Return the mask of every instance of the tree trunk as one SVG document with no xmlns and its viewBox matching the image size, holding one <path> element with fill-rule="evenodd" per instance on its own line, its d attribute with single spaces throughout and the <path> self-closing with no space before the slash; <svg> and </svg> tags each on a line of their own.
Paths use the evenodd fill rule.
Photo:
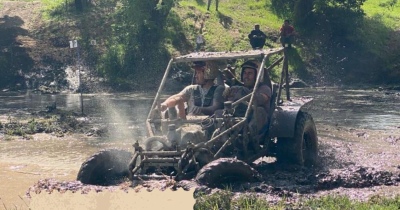
<svg viewBox="0 0 400 210">
<path fill-rule="evenodd" d="M 80 12 L 81 11 L 83 10 L 83 4 L 82 0 L 75 0 L 75 4 L 76 10 Z"/>
</svg>

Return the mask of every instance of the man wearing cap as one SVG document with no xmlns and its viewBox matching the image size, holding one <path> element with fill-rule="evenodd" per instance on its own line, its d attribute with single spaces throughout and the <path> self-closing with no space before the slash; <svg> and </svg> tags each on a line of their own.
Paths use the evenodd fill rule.
<svg viewBox="0 0 400 210">
<path fill-rule="evenodd" d="M 195 71 L 195 80 L 196 84 L 187 86 L 179 93 L 171 96 L 160 105 L 161 111 L 164 111 L 168 108 L 178 106 L 179 114 L 182 118 L 183 105 L 186 101 L 188 106 L 187 113 L 189 115 L 213 115 L 217 109 L 222 109 L 224 100 L 223 99 L 222 94 L 224 90 L 224 85 L 215 85 L 214 81 L 217 75 L 217 71 L 213 71 L 208 67 L 204 61 L 199 61 L 194 63 L 192 67 L 193 67 Z"/>
<path fill-rule="evenodd" d="M 259 24 L 255 24 L 255 27 L 248 36 L 251 45 L 253 49 L 262 49 L 265 44 L 266 40 L 266 36 L 265 33 L 260 30 L 260 26 Z"/>
</svg>

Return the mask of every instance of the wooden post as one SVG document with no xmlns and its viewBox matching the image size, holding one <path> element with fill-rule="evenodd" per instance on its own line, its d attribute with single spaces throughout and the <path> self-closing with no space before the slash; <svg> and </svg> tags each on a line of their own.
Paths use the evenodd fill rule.
<svg viewBox="0 0 400 210">
<path fill-rule="evenodd" d="M 283 82 L 285 74 L 285 62 L 287 58 L 286 59 L 286 54 L 284 54 L 283 58 L 284 62 L 283 60 L 284 63 L 282 67 L 281 75 L 279 84 L 278 93 L 277 100 L 277 104 L 280 104 L 281 97 L 282 91 Z"/>
<path fill-rule="evenodd" d="M 288 64 L 288 62 L 287 50 L 285 47 L 284 52 L 284 61 L 283 65 L 286 83 L 285 87 L 286 91 L 286 97 L 288 101 L 292 100 L 290 99 L 289 82 Z"/>
</svg>

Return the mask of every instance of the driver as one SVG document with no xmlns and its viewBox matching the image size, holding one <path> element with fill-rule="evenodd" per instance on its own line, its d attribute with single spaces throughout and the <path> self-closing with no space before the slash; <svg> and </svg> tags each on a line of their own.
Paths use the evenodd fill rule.
<svg viewBox="0 0 400 210">
<path fill-rule="evenodd" d="M 179 111 L 179 115 L 182 119 L 183 116 L 182 113 L 184 109 L 184 102 L 187 102 L 187 115 L 213 115 L 216 110 L 223 108 L 223 104 L 224 100 L 222 95 L 224 90 L 224 85 L 216 85 L 214 81 L 217 75 L 217 71 L 213 71 L 207 66 L 206 62 L 202 61 L 198 61 L 193 63 L 192 67 L 195 71 L 195 80 L 196 84 L 187 86 L 179 93 L 171 96 L 163 102 L 160 106 L 161 111 L 165 111 L 167 108 L 171 108 L 177 106 Z"/>
</svg>

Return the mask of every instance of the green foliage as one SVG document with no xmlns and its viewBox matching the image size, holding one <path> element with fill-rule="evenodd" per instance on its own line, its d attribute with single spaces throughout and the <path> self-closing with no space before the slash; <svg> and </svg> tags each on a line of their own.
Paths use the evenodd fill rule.
<svg viewBox="0 0 400 210">
<path fill-rule="evenodd" d="M 362 5 L 367 0 L 289 0 L 271 0 L 271 5 L 273 12 L 274 10 L 279 17 L 286 19 L 293 19 L 294 24 L 299 28 L 297 29 L 305 33 L 317 25 L 324 27 L 328 27 L 332 37 L 338 34 L 342 35 L 351 32 L 352 27 L 357 27 L 360 18 L 363 17 L 363 12 Z M 320 33 L 320 30 L 310 30 L 313 32 Z"/>
<path fill-rule="evenodd" d="M 197 210 L 220 210 L 218 209 L 230 210 L 231 208 L 231 200 L 233 195 L 232 192 L 226 190 L 222 190 L 222 191 L 217 192 L 210 195 L 203 195 L 196 199 L 196 204 L 195 202 L 194 209 Z"/>
<path fill-rule="evenodd" d="M 353 201 L 351 201 L 348 197 L 338 196 L 339 197 L 329 195 L 328 196 L 317 199 L 313 199 L 306 202 L 305 205 L 306 206 L 310 206 L 310 207 L 315 209 L 324 208 L 334 210 L 341 210 L 352 209 L 353 205 Z"/>
<path fill-rule="evenodd" d="M 99 73 L 112 81 L 116 81 L 115 80 L 120 77 L 122 78 L 128 75 L 125 74 L 127 73 L 122 72 L 123 58 L 123 52 L 124 54 L 123 48 L 119 45 L 114 45 L 109 48 L 109 49 L 103 56 L 100 60 L 99 69 Z"/>
<path fill-rule="evenodd" d="M 320 209 L 343 210 L 360 210 L 377 209 L 394 210 L 399 209 L 400 205 L 400 196 L 393 198 L 387 198 L 379 196 L 375 196 L 370 199 L 366 202 L 354 201 L 345 196 L 335 196 L 329 195 L 324 197 L 316 199 L 311 199 L 304 204 L 312 209 Z"/>
<path fill-rule="evenodd" d="M 57 18 L 57 19 L 61 16 L 59 15 L 63 15 L 66 10 L 67 6 L 68 5 L 65 5 L 66 0 L 41 0 L 41 1 L 44 6 L 43 11 L 44 9 L 43 17 L 47 20 L 51 20 Z"/>
<path fill-rule="evenodd" d="M 241 196 L 232 202 L 234 204 L 232 205 L 238 208 L 238 209 L 249 210 L 265 210 L 270 209 L 268 202 L 264 199 L 260 198 L 253 194 L 249 195 L 247 195 Z"/>
<path fill-rule="evenodd" d="M 114 15 L 119 24 L 112 25 L 112 37 L 107 44 L 109 49 L 102 57 L 99 66 L 99 72 L 108 78 L 111 84 L 118 84 L 129 83 L 132 81 L 139 83 L 149 81 L 134 79 L 137 78 L 150 78 L 154 79 L 154 76 L 158 75 L 161 69 L 165 67 L 166 60 L 169 57 L 164 45 L 164 39 L 166 32 L 165 28 L 168 16 L 173 5 L 173 0 L 155 1 L 122 0 L 123 7 L 119 8 Z"/>
<path fill-rule="evenodd" d="M 285 202 L 285 198 L 283 198 L 277 203 L 273 204 L 261 197 L 259 197 L 255 194 L 244 194 L 233 197 L 233 193 L 227 190 L 219 191 L 210 195 L 202 195 L 196 199 L 196 203 L 194 207 L 195 210 L 204 210 L 202 209 L 213 210 L 222 209 L 227 210 L 232 209 L 255 210 L 264 210 L 271 209 L 275 210 L 292 209 L 319 209 L 342 210 L 367 210 L 371 209 L 382 210 L 397 210 L 400 206 L 400 195 L 393 198 L 389 198 L 376 195 L 365 201 L 352 200 L 346 196 L 329 195 L 322 197 L 302 200 L 301 198 L 298 202 L 288 204 Z"/>
<path fill-rule="evenodd" d="M 24 136 L 26 135 L 26 132 L 25 131 L 20 123 L 16 123 L 16 124 L 9 125 L 5 130 L 6 135 L 13 136 L 11 135 Z"/>
<path fill-rule="evenodd" d="M 389 10 L 394 10 L 394 8 L 396 5 L 398 1 L 399 0 L 388 0 L 387 2 L 379 3 L 380 8 L 381 7 L 384 7 L 388 9 Z"/>
<path fill-rule="evenodd" d="M 28 128 L 30 133 L 34 133 L 36 131 L 37 127 L 37 121 L 36 123 L 35 119 L 33 119 L 29 121 L 28 124 Z"/>
</svg>

